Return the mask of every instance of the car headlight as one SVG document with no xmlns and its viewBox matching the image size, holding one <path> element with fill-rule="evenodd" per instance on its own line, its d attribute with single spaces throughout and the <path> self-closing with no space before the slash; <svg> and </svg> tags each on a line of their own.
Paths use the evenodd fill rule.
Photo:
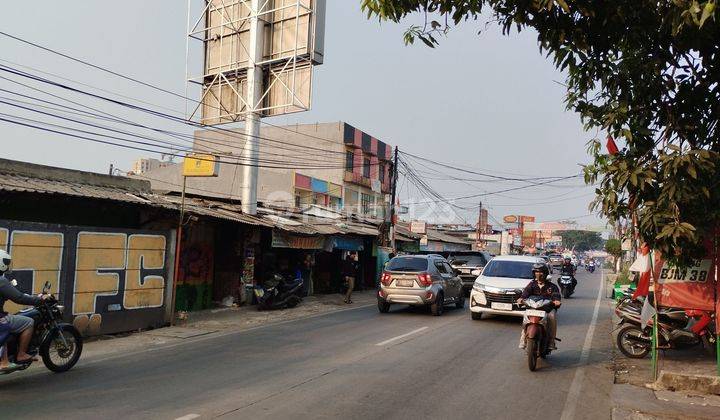
<svg viewBox="0 0 720 420">
<path fill-rule="evenodd" d="M 473 290 L 476 291 L 481 292 L 485 290 L 485 286 L 482 284 L 476 281 L 473 285 Z"/>
</svg>

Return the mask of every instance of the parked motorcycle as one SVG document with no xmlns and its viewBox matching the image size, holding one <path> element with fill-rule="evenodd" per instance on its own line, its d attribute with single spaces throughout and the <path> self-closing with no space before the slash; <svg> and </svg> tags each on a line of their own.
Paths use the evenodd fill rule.
<svg viewBox="0 0 720 420">
<path fill-rule="evenodd" d="M 714 315 L 706 312 L 673 308 L 659 308 L 658 313 L 658 349 L 672 349 L 689 347 L 701 344 L 709 353 L 715 349 Z M 620 319 L 618 323 L 620 328 L 616 337 L 616 344 L 619 350 L 626 356 L 632 358 L 644 358 L 652 349 L 652 318 L 647 326 L 641 326 L 641 313 L 643 303 L 638 300 L 624 298 L 617 305 L 615 311 Z"/>
<path fill-rule="evenodd" d="M 572 280 L 572 276 L 568 275 L 561 275 L 558 281 L 562 297 L 565 298 L 569 298 L 574 292 L 574 288 Z"/>
<path fill-rule="evenodd" d="M 523 319 L 523 327 L 525 334 L 525 347 L 530 371 L 536 371 L 538 358 L 545 358 L 550 354 L 551 350 L 549 344 L 549 335 L 547 329 L 547 313 L 554 309 L 552 301 L 540 296 L 531 296 L 524 300 L 523 305 L 526 309 Z"/>
<path fill-rule="evenodd" d="M 82 352 L 83 344 L 83 339 L 80 333 L 73 325 L 63 322 L 63 312 L 64 308 L 53 295 L 33 308 L 21 310 L 17 314 L 32 318 L 34 322 L 34 330 L 28 350 L 28 354 L 39 354 L 45 366 L 50 370 L 57 373 L 64 372 L 72 368 L 78 361 Z M 11 362 L 17 363 L 16 358 L 18 347 L 18 335 L 11 335 L 5 343 L 8 353 L 8 357 Z M 33 363 L 31 362 L 19 364 L 16 370 L 2 372 L 7 374 L 26 369 Z M 51 289 L 51 284 L 46 282 L 43 289 L 43 294 L 47 294 Z"/>
<path fill-rule="evenodd" d="M 258 310 L 263 310 L 287 308 L 292 308 L 298 305 L 302 300 L 302 290 L 303 282 L 302 278 L 298 278 L 291 280 L 286 280 L 281 274 L 275 274 L 271 280 L 265 282 L 264 286 L 258 285 L 253 289 L 258 302 Z"/>
</svg>

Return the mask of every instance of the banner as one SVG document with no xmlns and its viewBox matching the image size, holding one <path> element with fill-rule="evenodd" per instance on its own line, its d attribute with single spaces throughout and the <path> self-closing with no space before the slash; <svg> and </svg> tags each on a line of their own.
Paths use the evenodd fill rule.
<svg viewBox="0 0 720 420">
<path fill-rule="evenodd" d="M 682 268 L 675 267 L 664 261 L 658 252 L 658 257 L 655 263 L 654 276 L 657 280 L 656 287 L 656 296 L 659 306 L 714 311 L 716 306 L 715 297 L 715 289 L 716 289 L 713 260 L 708 258 L 695 263 L 692 267 Z"/>
<path fill-rule="evenodd" d="M 298 236 L 273 230 L 272 233 L 272 248 L 313 249 L 324 249 L 325 238 L 320 236 Z"/>
</svg>

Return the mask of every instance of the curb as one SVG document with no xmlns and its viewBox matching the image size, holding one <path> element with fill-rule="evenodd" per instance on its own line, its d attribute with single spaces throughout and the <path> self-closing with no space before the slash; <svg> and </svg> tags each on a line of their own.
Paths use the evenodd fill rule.
<svg viewBox="0 0 720 420">
<path fill-rule="evenodd" d="M 720 377 L 709 375 L 686 374 L 674 372 L 661 371 L 658 380 L 652 385 L 655 389 L 659 388 L 674 391 L 692 392 L 695 393 L 720 395 Z"/>
</svg>

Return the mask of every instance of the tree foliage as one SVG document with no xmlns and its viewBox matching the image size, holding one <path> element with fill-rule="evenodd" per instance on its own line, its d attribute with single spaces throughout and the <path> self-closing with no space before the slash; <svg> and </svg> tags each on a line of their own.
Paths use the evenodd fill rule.
<svg viewBox="0 0 720 420">
<path fill-rule="evenodd" d="M 609 239 L 605 244 L 605 251 L 612 256 L 617 257 L 621 256 L 622 254 L 622 245 L 620 240 L 618 239 Z"/>
<path fill-rule="evenodd" d="M 594 232 L 581 230 L 566 230 L 557 232 L 556 234 L 562 237 L 562 245 L 567 249 L 574 249 L 577 251 L 585 251 L 602 248 L 603 240 L 598 232 Z"/>
<path fill-rule="evenodd" d="M 586 129 L 613 136 L 619 142 L 620 153 L 613 155 L 604 153 L 601 140 L 595 137 L 588 145 L 595 162 L 585 167 L 585 182 L 596 184 L 597 197 L 592 206 L 613 221 L 630 218 L 636 210 L 639 234 L 644 241 L 678 263 L 683 264 L 703 255 L 703 241 L 713 234 L 720 217 L 720 134 L 717 129 L 720 105 L 720 27 L 716 21 L 716 0 L 634 0 L 362 0 L 362 7 L 371 17 L 398 22 L 417 12 L 425 19 L 423 24 L 409 27 L 404 42 L 411 44 L 417 39 L 432 47 L 438 45 L 438 37 L 456 25 L 488 18 L 499 25 L 505 34 L 530 28 L 536 31 L 540 51 L 552 59 L 555 66 L 566 74 L 566 107 L 579 113 Z"/>
</svg>

